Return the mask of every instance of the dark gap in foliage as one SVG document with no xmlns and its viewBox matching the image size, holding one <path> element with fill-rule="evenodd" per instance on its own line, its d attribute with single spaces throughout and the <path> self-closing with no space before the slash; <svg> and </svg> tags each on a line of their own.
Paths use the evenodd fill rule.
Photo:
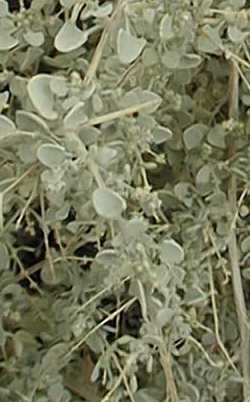
<svg viewBox="0 0 250 402">
<path fill-rule="evenodd" d="M 12 12 L 19 12 L 20 10 L 20 4 L 19 0 L 8 0 L 9 11 Z"/>
<path fill-rule="evenodd" d="M 98 252 L 97 242 L 86 242 L 85 244 L 79 247 L 74 251 L 74 255 L 77 257 L 80 257 L 85 258 L 83 257 L 91 258 L 95 258 L 95 257 Z M 91 263 L 90 261 L 79 265 L 83 269 L 89 269 L 91 265 Z"/>
<path fill-rule="evenodd" d="M 32 1 L 33 0 L 23 0 L 24 6 L 27 10 L 28 9 L 31 7 Z"/>
<path fill-rule="evenodd" d="M 74 208 L 72 206 L 69 211 L 69 213 L 67 217 L 67 218 L 62 222 L 66 225 L 75 220 L 76 216 L 76 212 Z"/>
<path fill-rule="evenodd" d="M 119 336 L 120 337 L 124 335 L 129 335 L 134 337 L 137 338 L 139 337 L 139 333 L 142 323 L 142 316 L 140 303 L 137 300 L 129 309 L 121 314 L 121 324 Z"/>
</svg>

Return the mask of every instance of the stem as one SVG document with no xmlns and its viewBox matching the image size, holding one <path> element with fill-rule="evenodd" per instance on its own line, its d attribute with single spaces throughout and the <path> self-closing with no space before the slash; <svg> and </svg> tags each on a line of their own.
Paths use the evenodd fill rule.
<svg viewBox="0 0 250 402">
<path fill-rule="evenodd" d="M 241 362 L 243 378 L 243 390 L 244 400 L 249 400 L 250 396 L 250 335 L 249 326 L 247 318 L 247 312 L 242 283 L 239 261 L 236 228 L 234 224 L 230 231 L 228 247 L 231 266 L 234 297 L 239 325 L 241 344 Z M 235 60 L 230 60 L 229 87 L 229 119 L 238 119 L 239 85 L 239 73 Z M 237 212 L 237 180 L 234 174 L 232 174 L 229 184 L 228 191 L 228 197 L 230 208 L 234 216 Z M 232 140 L 231 146 L 229 150 L 229 157 L 232 157 L 236 152 L 235 142 Z"/>
</svg>

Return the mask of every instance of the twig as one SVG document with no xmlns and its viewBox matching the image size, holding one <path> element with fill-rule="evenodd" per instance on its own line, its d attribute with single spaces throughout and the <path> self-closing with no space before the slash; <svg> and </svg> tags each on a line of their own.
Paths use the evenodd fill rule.
<svg viewBox="0 0 250 402">
<path fill-rule="evenodd" d="M 120 0 L 117 5 L 111 17 L 107 23 L 102 33 L 101 37 L 97 46 L 93 57 L 89 66 L 89 68 L 85 76 L 84 80 L 84 84 L 88 85 L 91 81 L 93 78 L 95 74 L 102 56 L 104 48 L 110 33 L 112 31 L 114 23 L 116 20 L 125 4 L 124 0 Z"/>
<path fill-rule="evenodd" d="M 217 342 L 221 350 L 225 356 L 229 363 L 236 373 L 236 374 L 240 376 L 240 374 L 237 368 L 233 362 L 221 339 L 219 331 L 219 323 L 217 309 L 215 297 L 215 289 L 213 277 L 213 273 L 212 266 L 210 258 L 208 258 L 209 273 L 210 279 L 210 283 L 211 297 L 213 314 L 215 331 L 215 334 Z"/>
<path fill-rule="evenodd" d="M 137 299 L 138 298 L 134 297 L 125 303 L 118 309 L 112 313 L 106 318 L 103 320 L 88 332 L 78 343 L 74 345 L 68 353 L 70 355 L 75 351 L 79 349 L 79 347 L 83 345 L 88 338 L 92 335 L 99 329 L 108 322 L 113 319 L 124 310 L 130 307 Z"/>
<path fill-rule="evenodd" d="M 230 262 L 231 262 L 232 280 L 236 309 L 239 325 L 241 341 L 241 360 L 243 379 L 243 391 L 244 399 L 248 400 L 250 396 L 250 334 L 247 316 L 247 312 L 243 290 L 239 261 L 237 240 L 235 226 L 231 228 L 228 246 Z M 229 119 L 238 119 L 239 104 L 239 72 L 236 63 L 237 58 L 234 54 L 234 59 L 229 60 L 230 65 L 229 82 Z M 235 214 L 237 211 L 237 179 L 233 173 L 229 183 L 228 192 L 228 198 L 231 211 Z M 232 138 L 231 146 L 230 148 L 229 157 L 232 157 L 236 152 L 234 139 Z"/>
<path fill-rule="evenodd" d="M 172 402 L 180 402 L 178 395 L 175 381 L 172 369 L 171 355 L 170 354 L 167 350 L 164 344 L 160 348 L 160 359 L 163 370 L 165 375 L 166 385 L 166 390 L 165 401 L 169 400 L 168 399 Z"/>
<path fill-rule="evenodd" d="M 134 113 L 139 112 L 149 107 L 155 106 L 155 105 L 159 103 L 159 101 L 150 101 L 139 104 L 136 104 L 132 106 L 127 107 L 127 108 L 112 112 L 106 114 L 101 116 L 95 117 L 82 124 L 81 127 L 88 127 L 104 123 L 121 118 L 126 116 L 131 115 Z"/>
</svg>

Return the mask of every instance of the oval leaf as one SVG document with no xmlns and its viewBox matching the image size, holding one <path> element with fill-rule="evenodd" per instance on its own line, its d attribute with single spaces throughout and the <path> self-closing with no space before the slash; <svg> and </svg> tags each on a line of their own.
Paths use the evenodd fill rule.
<svg viewBox="0 0 250 402">
<path fill-rule="evenodd" d="M 122 213 L 126 208 L 126 203 L 125 201 L 120 195 L 113 191 L 109 189 L 104 188 L 100 188 L 96 190 L 95 190 L 93 194 L 93 201 L 94 207 L 97 213 L 101 216 L 108 219 L 116 219 L 120 217 Z"/>
<path fill-rule="evenodd" d="M 4 51 L 9 50 L 13 48 L 17 45 L 18 45 L 18 40 L 10 35 L 8 32 L 0 31 L 0 51 Z"/>
<path fill-rule="evenodd" d="M 42 164 L 50 168 L 54 168 L 62 164 L 64 161 L 66 157 L 65 150 L 64 148 L 58 145 L 52 144 L 43 144 L 38 148 L 37 155 L 38 158 Z"/>
<path fill-rule="evenodd" d="M 37 47 L 41 46 L 44 42 L 44 36 L 43 32 L 34 32 L 30 30 L 28 30 L 23 36 L 27 43 L 31 45 L 32 46 Z"/>
<path fill-rule="evenodd" d="M 15 123 L 10 119 L 6 116 L 1 114 L 0 115 L 0 129 L 10 128 L 11 129 L 15 129 Z"/>
<path fill-rule="evenodd" d="M 130 33 L 123 29 L 120 29 L 118 33 L 117 43 L 118 55 L 119 58 L 122 63 L 127 64 L 132 62 L 138 57 L 145 46 L 146 42 L 146 40 L 142 38 L 140 39 L 136 37 L 131 35 Z"/>
<path fill-rule="evenodd" d="M 84 112 L 85 112 L 84 108 L 85 104 L 82 102 L 78 102 L 67 114 L 64 119 L 64 127 L 70 129 L 76 129 L 78 126 L 87 121 L 88 118 Z"/>
<path fill-rule="evenodd" d="M 184 251 L 182 247 L 173 239 L 167 239 L 162 242 L 160 249 L 161 253 L 161 259 L 165 262 L 170 265 L 179 264 L 184 260 Z"/>
<path fill-rule="evenodd" d="M 201 124 L 195 124 L 185 130 L 183 135 L 183 139 L 186 147 L 188 150 L 192 149 L 201 145 L 202 140 L 207 130 L 207 128 L 205 125 Z"/>
<path fill-rule="evenodd" d="M 87 41 L 88 37 L 88 33 L 83 31 L 76 27 L 76 25 L 70 21 L 66 21 L 57 34 L 54 43 L 55 47 L 58 51 L 66 53 L 74 50 L 78 48 L 84 44 Z"/>
<path fill-rule="evenodd" d="M 54 97 L 51 91 L 49 86 L 51 77 L 46 74 L 38 74 L 30 80 L 27 87 L 29 95 L 34 106 L 41 115 L 45 118 L 49 120 L 53 120 L 57 118 L 57 113 L 54 109 Z"/>
</svg>

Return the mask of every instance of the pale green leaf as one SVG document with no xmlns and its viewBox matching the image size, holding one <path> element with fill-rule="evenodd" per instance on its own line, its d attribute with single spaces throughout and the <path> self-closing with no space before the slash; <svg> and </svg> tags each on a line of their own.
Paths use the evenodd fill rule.
<svg viewBox="0 0 250 402">
<path fill-rule="evenodd" d="M 44 74 L 39 74 L 30 79 L 27 87 L 30 98 L 34 106 L 41 115 L 43 117 L 49 120 L 55 120 L 58 115 L 54 108 L 54 98 L 53 94 L 50 89 L 50 82 L 51 78 L 50 75 Z"/>
<path fill-rule="evenodd" d="M 173 239 L 165 239 L 161 244 L 160 248 L 162 261 L 165 262 L 170 265 L 179 264 L 183 262 L 184 258 L 184 251 L 181 245 L 178 243 Z"/>
<path fill-rule="evenodd" d="M 132 35 L 127 31 L 123 29 L 120 29 L 118 33 L 117 42 L 118 56 L 121 62 L 125 64 L 128 64 L 132 62 L 139 56 L 146 44 L 146 40 L 143 38 L 138 38 Z"/>
<path fill-rule="evenodd" d="M 70 52 L 78 48 L 84 44 L 88 39 L 88 32 L 85 32 L 76 27 L 74 23 L 70 21 L 66 21 L 57 34 L 55 38 L 54 44 L 56 49 L 61 52 L 65 53 Z"/>
<path fill-rule="evenodd" d="M 65 150 L 62 146 L 54 144 L 43 144 L 38 148 L 37 152 L 37 156 L 41 163 L 46 166 L 50 168 L 54 168 L 60 165 L 64 162 L 66 158 L 66 154 Z"/>
<path fill-rule="evenodd" d="M 44 42 L 44 36 L 43 32 L 35 32 L 31 30 L 27 30 L 23 35 L 26 42 L 32 46 L 37 47 L 41 46 Z"/>
<path fill-rule="evenodd" d="M 88 120 L 88 119 L 85 113 L 85 104 L 82 102 L 78 102 L 67 114 L 64 118 L 64 127 L 70 129 L 75 129 Z"/>
<path fill-rule="evenodd" d="M 112 190 L 105 188 L 100 188 L 95 190 L 93 194 L 93 204 L 96 211 L 99 215 L 105 218 L 110 219 L 115 219 L 120 218 L 121 214 L 126 208 L 126 203 L 124 199 L 118 194 Z"/>
<path fill-rule="evenodd" d="M 0 51 L 5 51 L 13 49 L 14 47 L 18 45 L 18 40 L 12 36 L 7 32 L 6 32 L 2 29 L 0 29 Z"/>
<path fill-rule="evenodd" d="M 184 131 L 183 136 L 184 143 L 187 149 L 189 150 L 197 147 L 201 145 L 203 139 L 207 131 L 207 126 L 197 123 L 188 128 Z"/>
</svg>

